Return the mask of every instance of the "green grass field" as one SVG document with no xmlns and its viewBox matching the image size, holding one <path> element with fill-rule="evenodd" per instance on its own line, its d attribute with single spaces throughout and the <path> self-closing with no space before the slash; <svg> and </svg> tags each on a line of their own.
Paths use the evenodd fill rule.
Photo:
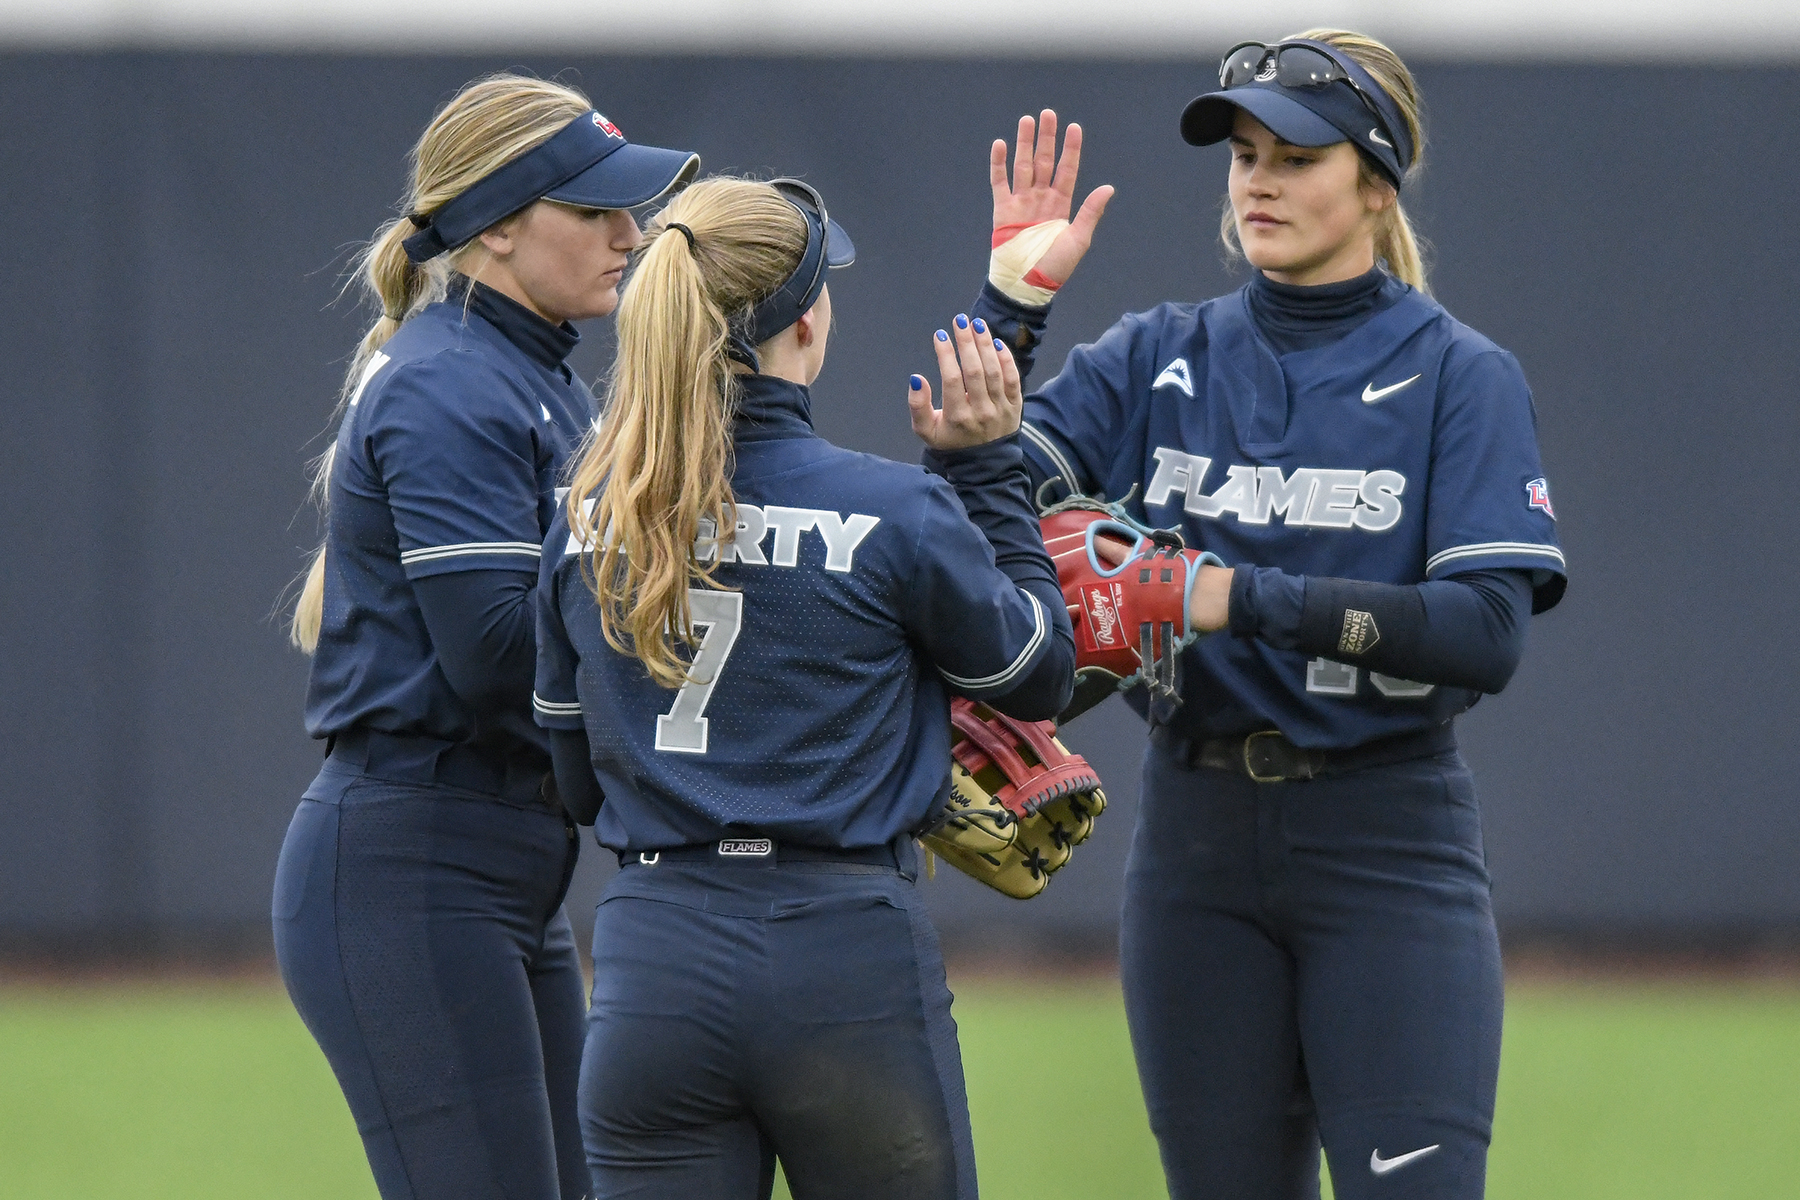
<svg viewBox="0 0 1800 1200">
<path fill-rule="evenodd" d="M 293 1200 L 375 1200 L 352 1123 L 323 1060 L 276 986 L 138 985 L 0 989 L 0 1195 L 9 1200 L 70 1200 L 74 1197 Z M 1774 985 L 1537 982 L 1511 991 L 1489 1195 L 1501 1199 L 1730 1200 L 1800 1194 L 1793 1154 L 1800 1141 L 1800 988 Z M 1161 1197 L 1165 1192 L 1136 1086 L 1116 984 L 967 981 L 957 991 L 984 1196 L 992 1200 Z"/>
</svg>

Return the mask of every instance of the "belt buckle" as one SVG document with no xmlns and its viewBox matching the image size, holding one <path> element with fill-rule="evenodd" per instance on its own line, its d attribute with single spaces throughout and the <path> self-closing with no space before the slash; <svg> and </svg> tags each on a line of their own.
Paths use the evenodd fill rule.
<svg viewBox="0 0 1800 1200">
<path fill-rule="evenodd" d="M 1270 783 L 1283 782 L 1288 778 L 1284 775 L 1260 775 L 1252 763 L 1252 747 L 1257 738 L 1270 737 L 1278 738 L 1283 737 L 1279 730 L 1265 730 L 1252 733 L 1243 738 L 1243 763 L 1246 774 L 1254 783 Z"/>
</svg>

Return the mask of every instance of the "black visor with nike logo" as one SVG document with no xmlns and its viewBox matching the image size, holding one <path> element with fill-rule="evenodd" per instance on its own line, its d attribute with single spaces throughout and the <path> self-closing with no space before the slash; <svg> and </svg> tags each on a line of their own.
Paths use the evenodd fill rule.
<svg viewBox="0 0 1800 1200">
<path fill-rule="evenodd" d="M 1187 105 L 1180 120 L 1183 138 L 1192 145 L 1211 145 L 1230 137 L 1237 111 L 1245 111 L 1290 145 L 1314 148 L 1348 140 L 1364 152 L 1397 189 L 1414 156 L 1408 128 L 1396 104 L 1353 59 L 1321 43 L 1297 40 L 1270 47 L 1251 42 L 1229 54 L 1221 71 L 1223 89 L 1199 96 Z"/>
</svg>

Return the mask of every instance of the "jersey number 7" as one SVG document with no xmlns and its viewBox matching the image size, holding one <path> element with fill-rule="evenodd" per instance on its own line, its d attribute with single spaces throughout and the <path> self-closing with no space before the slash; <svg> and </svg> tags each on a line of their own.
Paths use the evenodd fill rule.
<svg viewBox="0 0 1800 1200">
<path fill-rule="evenodd" d="M 704 713 L 741 630 L 743 615 L 743 593 L 694 588 L 688 591 L 692 625 L 704 629 L 690 668 L 690 679 L 680 687 L 670 711 L 657 717 L 655 749 L 664 752 L 706 754 L 708 745 L 709 722 Z"/>
</svg>

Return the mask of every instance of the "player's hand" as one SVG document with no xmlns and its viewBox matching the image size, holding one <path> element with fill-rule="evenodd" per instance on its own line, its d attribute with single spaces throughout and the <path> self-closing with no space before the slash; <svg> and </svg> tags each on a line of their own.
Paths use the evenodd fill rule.
<svg viewBox="0 0 1800 1200">
<path fill-rule="evenodd" d="M 1020 117 L 1010 183 L 1008 179 L 1006 142 L 996 139 L 990 151 L 990 177 L 993 195 L 993 226 L 1030 225 L 1057 219 L 1072 221 L 1037 263 L 1036 270 L 1059 285 L 1066 282 L 1090 247 L 1094 231 L 1115 189 L 1109 184 L 1094 189 L 1071 219 L 1081 155 L 1082 131 L 1078 123 L 1067 126 L 1060 159 L 1056 147 L 1057 116 L 1053 110 L 1044 109 L 1037 120 L 1028 115 Z"/>
<path fill-rule="evenodd" d="M 980 445 L 1015 433 L 1020 427 L 1023 402 L 1021 380 L 1013 357 L 981 320 L 959 315 L 949 331 L 939 330 L 933 337 L 943 392 L 941 409 L 933 407 L 933 388 L 920 374 L 911 376 L 908 401 L 913 431 L 934 450 L 952 450 Z"/>
<path fill-rule="evenodd" d="M 1190 629 L 1201 634 L 1209 634 L 1229 625 L 1229 600 L 1234 571 L 1230 568 L 1206 564 L 1198 568 L 1199 574 L 1189 595 L 1188 618 Z M 1116 567 L 1128 560 L 1133 551 L 1128 543 L 1105 536 L 1094 538 L 1095 553 L 1111 567 Z"/>
</svg>

